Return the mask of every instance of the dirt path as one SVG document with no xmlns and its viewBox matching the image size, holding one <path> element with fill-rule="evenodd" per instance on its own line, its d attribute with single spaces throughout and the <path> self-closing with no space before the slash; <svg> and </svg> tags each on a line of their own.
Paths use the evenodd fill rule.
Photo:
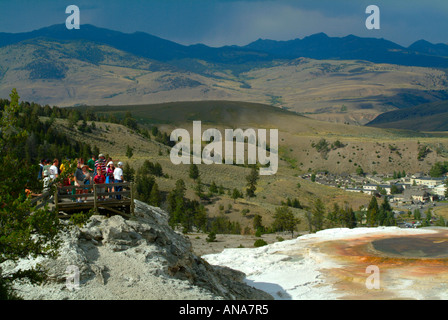
<svg viewBox="0 0 448 320">
<path fill-rule="evenodd" d="M 192 233 L 186 235 L 190 240 L 192 244 L 194 253 L 200 256 L 208 254 L 220 253 L 227 248 L 236 248 L 240 247 L 249 248 L 254 248 L 254 244 L 256 240 L 261 239 L 265 241 L 269 244 L 280 241 L 282 237 L 285 240 L 291 240 L 291 234 L 279 234 L 281 233 L 273 234 L 265 234 L 260 237 L 256 237 L 255 235 L 228 235 L 220 234 L 216 235 L 216 242 L 207 242 L 206 239 L 208 236 L 207 234 L 199 233 Z M 300 236 L 296 233 L 293 238 Z"/>
</svg>

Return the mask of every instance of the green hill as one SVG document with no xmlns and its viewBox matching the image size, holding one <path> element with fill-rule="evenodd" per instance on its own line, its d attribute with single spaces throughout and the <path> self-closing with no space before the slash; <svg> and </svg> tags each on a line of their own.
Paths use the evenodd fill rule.
<svg viewBox="0 0 448 320">
<path fill-rule="evenodd" d="M 443 101 L 420 105 L 410 108 L 403 109 L 384 113 L 380 115 L 374 120 L 367 124 L 367 126 L 382 128 L 391 128 L 421 131 L 448 131 L 448 101 Z"/>
<path fill-rule="evenodd" d="M 127 112 L 131 112 L 133 116 L 142 124 L 163 124 L 180 125 L 195 121 L 201 121 L 205 124 L 215 124 L 221 126 L 233 127 L 239 125 L 253 125 L 260 126 L 265 125 L 273 126 L 281 118 L 291 117 L 291 122 L 296 118 L 304 119 L 304 117 L 293 112 L 279 108 L 264 104 L 233 101 L 193 101 L 189 102 L 177 102 L 156 104 L 138 105 L 111 106 L 77 107 L 78 110 L 83 111 L 88 109 L 99 115 L 113 115 L 118 118 L 123 118 Z"/>
</svg>

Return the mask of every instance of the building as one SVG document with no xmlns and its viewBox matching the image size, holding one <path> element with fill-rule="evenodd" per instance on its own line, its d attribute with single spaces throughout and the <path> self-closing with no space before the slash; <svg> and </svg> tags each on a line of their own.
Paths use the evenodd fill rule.
<svg viewBox="0 0 448 320">
<path fill-rule="evenodd" d="M 433 194 L 439 196 L 444 197 L 447 189 L 445 185 L 446 184 L 441 184 L 437 186 L 436 186 L 431 190 Z"/>
<path fill-rule="evenodd" d="M 345 191 L 350 192 L 355 192 L 359 193 L 364 191 L 363 190 L 358 188 L 345 188 Z"/>
<path fill-rule="evenodd" d="M 421 202 L 423 203 L 430 200 L 430 196 L 426 190 L 422 189 L 418 189 L 412 188 L 413 189 L 408 189 L 404 190 L 404 201 L 408 201 Z"/>
<path fill-rule="evenodd" d="M 411 184 L 414 185 L 421 186 L 434 187 L 441 184 L 445 181 L 445 178 L 441 177 L 442 178 L 424 177 L 421 177 L 417 178 L 411 178 Z"/>
</svg>

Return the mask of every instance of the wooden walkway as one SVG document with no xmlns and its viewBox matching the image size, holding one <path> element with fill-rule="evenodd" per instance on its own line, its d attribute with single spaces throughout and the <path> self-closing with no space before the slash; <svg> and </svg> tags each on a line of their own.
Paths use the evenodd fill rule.
<svg viewBox="0 0 448 320">
<path fill-rule="evenodd" d="M 96 214 L 119 214 L 129 219 L 134 213 L 134 187 L 132 183 L 115 183 L 113 184 L 97 184 L 85 185 L 80 187 L 70 186 L 57 187 L 54 193 L 48 192 L 39 197 L 32 200 L 32 203 L 37 205 L 36 208 L 38 209 L 48 204 L 50 208 L 56 210 L 59 214 L 59 218 L 69 218 L 74 213 L 85 212 L 93 209 Z M 121 191 L 116 191 L 117 187 L 122 187 Z"/>
</svg>

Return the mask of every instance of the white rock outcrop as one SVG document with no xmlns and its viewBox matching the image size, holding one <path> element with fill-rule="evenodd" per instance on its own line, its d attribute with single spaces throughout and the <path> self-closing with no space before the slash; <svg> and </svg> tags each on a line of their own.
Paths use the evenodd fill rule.
<svg viewBox="0 0 448 320">
<path fill-rule="evenodd" d="M 2 266 L 3 270 L 24 269 L 39 263 L 48 271 L 49 281 L 39 286 L 23 283 L 16 285 L 17 293 L 25 299 L 59 300 L 64 299 L 100 300 L 104 299 L 125 300 L 201 300 L 224 299 L 229 300 L 238 299 L 253 300 L 273 299 L 269 294 L 249 286 L 244 282 L 245 274 L 225 267 L 213 266 L 193 253 L 191 244 L 187 238 L 171 229 L 168 223 L 168 214 L 159 208 L 152 207 L 136 200 L 135 205 L 135 218 L 127 220 L 119 216 L 93 216 L 84 227 L 71 229 L 61 235 L 63 241 L 59 257 L 55 259 L 22 260 L 17 264 L 6 263 Z M 66 269 L 71 266 L 79 271 L 79 286 L 75 288 L 66 284 L 68 274 Z"/>
</svg>

